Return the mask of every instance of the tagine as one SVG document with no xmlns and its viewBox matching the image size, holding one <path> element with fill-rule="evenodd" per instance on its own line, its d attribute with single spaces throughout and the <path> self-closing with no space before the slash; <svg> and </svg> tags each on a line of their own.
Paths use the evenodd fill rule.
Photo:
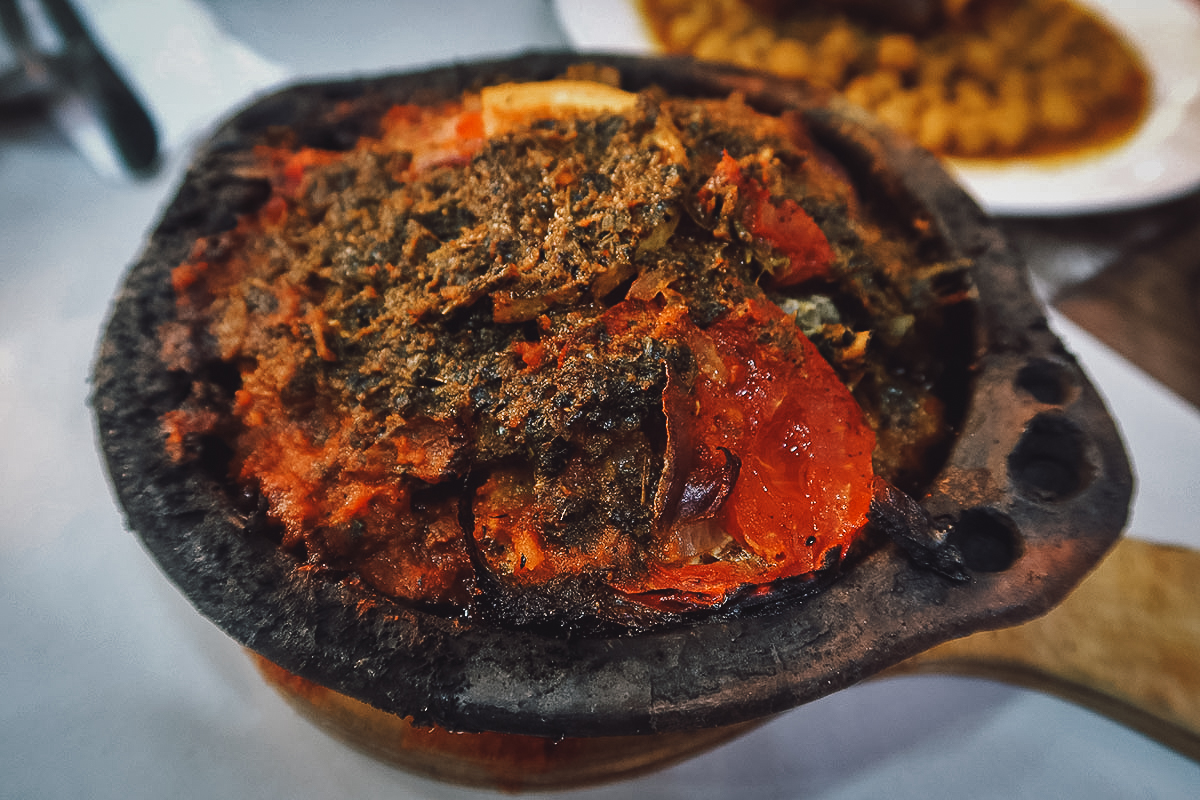
<svg viewBox="0 0 1200 800">
<path fill-rule="evenodd" d="M 97 363 L 95 407 L 117 493 L 148 548 L 200 609 L 260 657 L 264 674 L 309 713 L 342 719 L 382 714 L 383 724 L 568 741 L 630 737 L 616 762 L 671 733 L 670 755 L 694 750 L 700 728 L 711 743 L 751 722 L 854 682 L 945 638 L 1034 616 L 1061 598 L 1118 535 L 1129 490 L 1128 468 L 1102 404 L 1048 331 L 1009 252 L 934 161 L 823 94 L 749 73 L 671 61 L 540 56 L 375 80 L 296 87 L 255 104 L 221 129 L 202 152 L 121 293 Z M 407 746 L 450 758 L 445 739 L 403 733 Z"/>
</svg>

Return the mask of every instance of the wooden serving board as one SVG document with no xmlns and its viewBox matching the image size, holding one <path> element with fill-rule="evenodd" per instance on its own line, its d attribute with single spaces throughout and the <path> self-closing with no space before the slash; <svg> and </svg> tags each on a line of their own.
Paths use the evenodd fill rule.
<svg viewBox="0 0 1200 800">
<path fill-rule="evenodd" d="M 1200 760 L 1200 551 L 1125 538 L 1065 601 L 1043 617 L 1013 628 L 983 632 L 940 645 L 899 665 L 885 675 L 934 672 L 985 677 L 1052 693 L 1091 708 L 1148 735 L 1190 757 Z"/>
</svg>

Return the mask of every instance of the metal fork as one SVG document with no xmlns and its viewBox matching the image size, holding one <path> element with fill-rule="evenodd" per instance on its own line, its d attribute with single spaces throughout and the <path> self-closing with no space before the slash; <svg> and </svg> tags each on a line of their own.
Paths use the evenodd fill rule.
<svg viewBox="0 0 1200 800">
<path fill-rule="evenodd" d="M 116 151 L 128 169 L 135 174 L 150 174 L 157 168 L 159 157 L 158 134 L 146 109 L 105 57 L 76 11 L 67 0 L 40 0 L 42 10 L 62 41 L 62 48 L 56 53 L 43 53 L 35 44 L 26 18 L 17 0 L 0 0 L 0 27 L 19 62 L 23 74 L 11 77 L 3 92 L 7 100 L 27 103 L 64 94 L 75 94 L 87 101 L 103 122 Z"/>
</svg>

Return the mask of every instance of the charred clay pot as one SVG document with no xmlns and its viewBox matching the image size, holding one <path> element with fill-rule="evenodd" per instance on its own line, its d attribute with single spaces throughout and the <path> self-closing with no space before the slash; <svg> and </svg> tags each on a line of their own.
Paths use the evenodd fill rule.
<svg viewBox="0 0 1200 800">
<path fill-rule="evenodd" d="M 127 521 L 157 562 L 202 614 L 267 662 L 264 671 L 296 703 L 345 733 L 369 714 L 410 725 L 556 739 L 658 735 L 672 758 L 732 734 L 748 724 L 846 687 L 945 640 L 1030 619 L 1052 608 L 1102 557 L 1123 530 L 1133 480 L 1117 431 L 1087 377 L 1051 331 L 1028 286 L 1022 264 L 976 206 L 930 155 L 891 134 L 862 113 L 793 82 L 692 61 L 546 54 L 399 75 L 296 86 L 260 100 L 220 127 L 202 149 L 117 295 L 95 366 L 93 400 L 102 451 Z M 954 445 L 920 503 L 962 554 L 968 580 L 955 581 L 921 565 L 890 541 L 871 551 L 819 594 L 737 616 L 642 634 L 564 637 L 464 623 L 376 597 L 366 604 L 363 588 L 303 570 L 271 541 L 247 534 L 248 514 L 217 463 L 175 462 L 165 452 L 159 420 L 180 402 L 189 378 L 169 371 L 160 357 L 159 329 L 176 313 L 169 273 L 198 238 L 227 229 L 266 198 L 262 183 L 227 170 L 228 154 L 253 147 L 272 126 L 288 126 L 308 145 L 347 148 L 361 133 L 354 116 L 330 127 L 327 110 L 348 99 L 374 114 L 397 102 L 433 102 L 491 82 L 547 80 L 584 61 L 616 67 L 627 90 L 656 85 L 675 95 L 723 97 L 736 90 L 765 112 L 799 108 L 817 141 L 842 163 L 862 198 L 879 212 L 921 222 L 931 246 L 971 263 L 962 276 L 975 298 L 964 324 L 969 390 Z M 621 772 L 631 746 L 602 758 L 589 778 Z M 562 770 L 540 780 L 525 769 L 520 785 L 572 782 Z M 446 768 L 401 759 L 410 766 L 445 778 Z M 486 783 L 488 771 L 450 776 Z"/>
</svg>

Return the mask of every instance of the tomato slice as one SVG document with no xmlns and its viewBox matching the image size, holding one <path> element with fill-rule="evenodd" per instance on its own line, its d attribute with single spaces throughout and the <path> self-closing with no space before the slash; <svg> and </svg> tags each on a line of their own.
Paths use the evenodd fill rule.
<svg viewBox="0 0 1200 800">
<path fill-rule="evenodd" d="M 774 199 L 760 181 L 746 175 L 737 161 L 725 151 L 711 177 L 698 193 L 702 205 L 714 206 L 716 198 L 723 195 L 736 203 L 737 208 L 732 211 L 752 235 L 767 242 L 779 253 L 787 258 L 787 266 L 769 275 L 769 283 L 776 287 L 785 287 L 828 275 L 836 257 L 824 233 L 808 213 L 796 202 L 788 198 Z"/>
<path fill-rule="evenodd" d="M 865 523 L 872 493 L 874 435 L 849 391 L 814 346 L 779 307 L 765 299 L 751 299 L 703 331 L 688 322 L 678 322 L 679 333 L 696 355 L 699 369 L 689 392 L 670 380 L 663 399 L 669 442 L 656 502 L 663 497 L 655 563 L 637 580 L 619 581 L 616 588 L 645 604 L 667 610 L 718 605 L 747 585 L 809 574 L 839 560 Z"/>
<path fill-rule="evenodd" d="M 766 300 L 756 300 L 730 318 L 718 322 L 711 334 L 721 342 L 723 351 L 736 353 L 744 366 L 739 379 L 727 387 L 704 384 L 700 393 L 711 406 L 734 405 L 748 412 L 736 446 L 742 463 L 741 475 L 726 507 L 730 532 L 748 548 L 792 576 L 817 570 L 834 549 L 843 548 L 865 522 L 872 492 L 874 436 L 853 396 L 813 345 L 782 310 Z M 762 335 L 769 330 L 772 339 L 762 344 Z"/>
<path fill-rule="evenodd" d="M 835 257 L 826 237 L 814 220 L 798 203 L 789 199 L 773 201 L 762 191 L 750 194 L 753 199 L 747 211 L 749 230 L 755 235 L 764 238 L 789 259 L 787 268 L 771 276 L 771 284 L 777 287 L 789 286 L 828 275 Z"/>
</svg>

